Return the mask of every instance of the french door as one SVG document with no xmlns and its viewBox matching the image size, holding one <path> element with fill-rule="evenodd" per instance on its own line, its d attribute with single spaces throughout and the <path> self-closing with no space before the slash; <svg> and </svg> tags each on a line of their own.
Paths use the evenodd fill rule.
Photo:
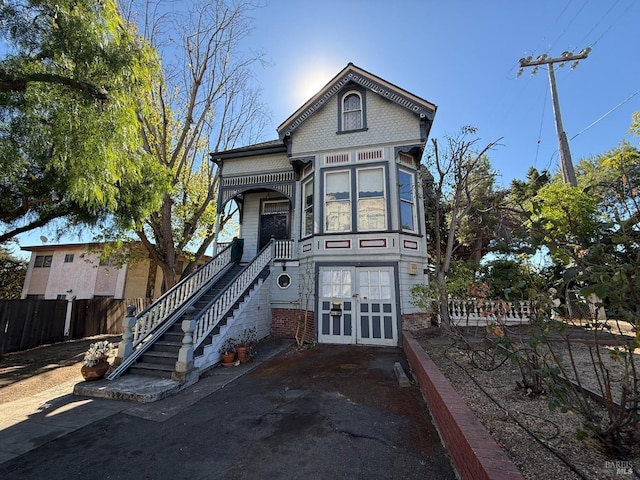
<svg viewBox="0 0 640 480">
<path fill-rule="evenodd" d="M 318 342 L 325 343 L 380 345 L 398 345 L 398 339 L 394 268 L 390 266 L 375 266 L 361 267 L 338 266 L 334 267 L 320 267 L 318 291 Z"/>
</svg>

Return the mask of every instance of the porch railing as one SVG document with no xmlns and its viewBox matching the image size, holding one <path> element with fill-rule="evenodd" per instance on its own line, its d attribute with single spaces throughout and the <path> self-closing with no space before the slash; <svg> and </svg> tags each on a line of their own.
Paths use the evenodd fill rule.
<svg viewBox="0 0 640 480">
<path fill-rule="evenodd" d="M 231 250 L 228 246 L 217 255 L 199 268 L 183 279 L 146 309 L 136 316 L 136 322 L 133 331 L 133 348 L 143 341 L 148 335 L 181 307 L 190 297 L 204 286 L 229 264 L 231 259 Z"/>
<path fill-rule="evenodd" d="M 274 240 L 273 251 L 274 249 L 273 258 L 275 260 L 291 260 L 295 259 L 295 254 L 294 250 L 295 246 L 295 241 L 291 240 Z"/>
<path fill-rule="evenodd" d="M 451 321 L 454 325 L 463 326 L 466 324 L 473 325 L 477 325 L 486 324 L 490 322 L 496 322 L 499 316 L 501 321 L 507 324 L 512 324 L 525 323 L 530 320 L 531 308 L 529 301 L 511 302 L 507 302 L 485 301 L 481 302 L 456 299 L 450 299 L 448 305 L 449 314 Z"/>
<path fill-rule="evenodd" d="M 202 310 L 202 314 L 198 316 L 195 330 L 193 336 L 193 349 L 197 348 L 218 324 L 231 308 L 242 296 L 273 258 L 273 240 L 254 259 L 250 264 L 246 266 L 243 270 L 221 294 Z"/>
</svg>

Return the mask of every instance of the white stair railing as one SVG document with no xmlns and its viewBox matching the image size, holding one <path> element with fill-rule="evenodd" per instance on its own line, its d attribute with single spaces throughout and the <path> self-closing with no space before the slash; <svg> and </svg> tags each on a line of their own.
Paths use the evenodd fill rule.
<svg viewBox="0 0 640 480">
<path fill-rule="evenodd" d="M 231 248 L 227 247 L 217 255 L 188 276 L 183 279 L 142 312 L 136 316 L 136 323 L 133 332 L 133 348 L 143 341 L 150 333 L 160 325 L 179 308 L 229 264 L 231 260 Z"/>
<path fill-rule="evenodd" d="M 227 314 L 229 310 L 241 297 L 247 289 L 256 279 L 263 270 L 271 261 L 273 257 L 273 240 L 236 278 L 224 291 L 224 292 L 203 310 L 202 314 L 198 316 L 195 330 L 193 336 L 193 349 L 197 348 L 211 332 L 220 321 Z"/>
</svg>

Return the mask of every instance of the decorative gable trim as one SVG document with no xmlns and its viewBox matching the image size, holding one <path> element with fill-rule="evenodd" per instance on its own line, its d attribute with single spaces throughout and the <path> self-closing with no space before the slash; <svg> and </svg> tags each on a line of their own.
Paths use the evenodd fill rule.
<svg viewBox="0 0 640 480">
<path fill-rule="evenodd" d="M 279 137 L 283 139 L 288 136 L 326 103 L 332 97 L 342 90 L 346 85 L 352 82 L 385 98 L 409 110 L 432 123 L 436 110 L 436 106 L 376 76 L 349 63 L 346 68 L 325 86 L 322 90 L 306 103 L 278 128 Z"/>
</svg>

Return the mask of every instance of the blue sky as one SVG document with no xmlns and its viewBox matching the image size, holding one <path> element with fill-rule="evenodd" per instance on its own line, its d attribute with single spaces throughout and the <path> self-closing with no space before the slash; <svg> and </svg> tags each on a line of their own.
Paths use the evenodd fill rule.
<svg viewBox="0 0 640 480">
<path fill-rule="evenodd" d="M 640 47 L 640 37 L 635 33 L 640 16 L 640 2 L 635 0 L 302 0 L 262 0 L 261 6 L 250 12 L 255 27 L 246 43 L 246 48 L 263 51 L 269 65 L 256 71 L 256 78 L 263 93 L 262 99 L 271 110 L 271 122 L 262 140 L 277 139 L 276 128 L 350 62 L 439 106 L 430 137 L 441 139 L 467 125 L 476 127 L 481 146 L 501 138 L 501 145 L 489 153 L 493 168 L 499 173 L 498 183 L 507 187 L 513 178 L 524 179 L 529 166 L 557 170 L 559 157 L 547 70 L 541 69 L 534 76 L 530 67 L 518 78 L 519 58 L 544 54 L 557 58 L 564 51 L 578 52 L 591 46 L 590 56 L 571 71 L 568 66 L 555 70 L 564 129 L 569 139 L 574 163 L 580 158 L 605 152 L 626 139 L 638 146 L 639 138 L 628 134 L 633 112 L 640 111 L 640 67 L 637 60 Z M 38 245 L 44 230 L 20 237 L 20 245 Z M 78 242 L 79 238 L 63 238 L 60 242 Z"/>
<path fill-rule="evenodd" d="M 638 138 L 627 134 L 633 111 L 640 111 L 640 67 L 637 62 L 640 39 L 635 32 L 640 18 L 640 3 L 636 0 L 393 0 L 267 0 L 265 7 L 254 10 L 255 29 L 250 38 L 250 47 L 264 50 L 272 65 L 258 73 L 264 100 L 272 110 L 272 124 L 264 140 L 277 138 L 275 128 L 350 62 L 435 104 L 438 108 L 430 137 L 440 139 L 447 134 L 456 134 L 464 124 L 476 127 L 482 146 L 501 137 L 501 145 L 489 154 L 501 185 L 508 186 L 513 178 L 524 178 L 529 167 L 557 169 L 559 157 L 547 69 L 541 69 L 534 76 L 530 67 L 518 78 L 519 58 L 544 54 L 557 58 L 566 50 L 576 53 L 587 47 L 593 48 L 589 57 L 572 70 L 567 66 L 555 70 L 564 129 L 567 134 L 574 163 L 580 158 L 606 152 L 625 138 L 638 146 Z M 582 131 L 613 109 L 611 113 L 587 130 Z M 617 107 L 635 93 L 624 105 Z"/>
</svg>

